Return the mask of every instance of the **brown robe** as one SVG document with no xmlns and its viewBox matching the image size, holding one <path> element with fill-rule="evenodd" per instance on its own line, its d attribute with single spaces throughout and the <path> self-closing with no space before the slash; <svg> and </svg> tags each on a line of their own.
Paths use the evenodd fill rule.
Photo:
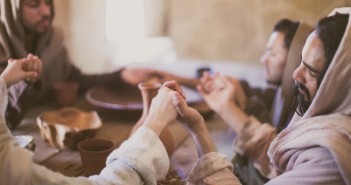
<svg viewBox="0 0 351 185">
<path fill-rule="evenodd" d="M 33 51 L 30 51 L 26 48 L 24 39 L 26 34 L 20 19 L 20 0 L 0 0 L 0 15 L 1 19 L 0 30 L 0 65 L 1 71 L 6 67 L 8 58 L 18 59 L 26 57 L 28 53 L 32 53 L 41 59 L 43 67 L 39 82 L 38 82 L 33 86 L 29 86 L 24 80 L 18 83 L 9 87 L 9 102 L 6 114 L 7 125 L 11 128 L 15 128 L 21 120 L 27 108 L 34 103 L 43 103 L 48 101 L 52 96 L 51 87 L 54 82 L 69 80 L 79 81 L 80 85 L 80 92 L 83 92 L 93 86 L 100 85 L 115 88 L 125 84 L 120 76 L 120 71 L 114 72 L 109 74 L 97 75 L 83 75 L 72 63 L 68 54 L 68 52 L 64 44 L 64 39 L 62 31 L 55 27 L 51 27 L 48 31 L 40 35 L 38 35 L 37 42 Z"/>
</svg>

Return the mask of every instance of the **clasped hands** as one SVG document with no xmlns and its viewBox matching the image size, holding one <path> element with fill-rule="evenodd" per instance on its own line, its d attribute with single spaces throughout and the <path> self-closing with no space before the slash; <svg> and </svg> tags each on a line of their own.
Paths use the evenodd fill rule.
<svg viewBox="0 0 351 185">
<path fill-rule="evenodd" d="M 8 64 L 6 68 L 1 74 L 1 75 L 4 79 L 7 85 L 8 86 L 9 86 L 18 82 L 25 79 L 28 83 L 33 83 L 39 79 L 42 69 L 42 63 L 40 59 L 38 57 L 31 54 L 28 54 L 26 58 L 18 59 L 10 59 L 8 60 Z"/>
<path fill-rule="evenodd" d="M 197 87 L 197 89 L 211 109 L 218 113 L 219 113 L 229 105 L 227 104 L 238 106 L 241 110 L 245 110 L 247 102 L 247 98 L 238 80 L 234 78 L 228 77 L 218 73 L 212 76 L 208 72 L 204 72 L 200 82 L 201 82 Z"/>
<path fill-rule="evenodd" d="M 180 86 L 174 81 L 166 81 L 160 88 L 156 97 L 153 98 L 147 118 L 146 118 L 143 126 L 147 127 L 151 129 L 158 135 L 162 132 L 165 127 L 178 118 L 184 126 L 192 131 L 203 128 L 204 124 L 204 120 L 200 113 L 194 109 L 188 106 L 186 102 L 186 98 L 184 93 Z"/>
</svg>

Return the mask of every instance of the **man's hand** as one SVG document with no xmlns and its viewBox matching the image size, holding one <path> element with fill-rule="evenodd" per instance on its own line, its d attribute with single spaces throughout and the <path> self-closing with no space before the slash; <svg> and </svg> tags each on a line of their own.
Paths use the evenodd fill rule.
<svg viewBox="0 0 351 185">
<path fill-rule="evenodd" d="M 36 72 L 38 75 L 34 77 L 28 78 L 26 78 L 27 81 L 32 83 L 38 80 L 40 77 L 42 69 L 42 62 L 38 57 L 31 54 L 28 54 L 26 58 L 23 59 L 22 67 L 23 71 L 30 72 Z"/>
<path fill-rule="evenodd" d="M 210 78 L 204 75 L 205 80 L 201 79 L 201 85 L 198 85 L 197 88 L 199 92 L 211 109 L 218 113 L 220 112 L 222 108 L 226 106 L 229 103 L 234 103 L 235 99 L 235 90 L 233 85 L 230 80 L 222 75 L 219 75 L 215 78 Z"/>
<path fill-rule="evenodd" d="M 38 73 L 35 71 L 27 71 L 23 70 L 23 65 L 26 61 L 25 60 L 27 59 L 20 59 L 16 60 L 12 59 L 8 59 L 8 64 L 6 68 L 1 75 L 4 79 L 7 85 L 8 86 L 9 86 L 27 78 L 31 79 L 35 79 L 38 77 Z"/>
<path fill-rule="evenodd" d="M 164 83 L 159 90 L 157 96 L 153 98 L 147 118 L 145 119 L 144 126 L 148 127 L 153 130 L 156 134 L 160 135 L 160 134 L 166 126 L 177 118 L 178 114 L 178 113 L 173 103 L 173 99 L 176 97 L 181 96 L 179 97 L 185 98 L 183 91 L 175 81 L 170 81 Z"/>
<path fill-rule="evenodd" d="M 173 103 L 176 107 L 177 110 L 179 114 L 179 116 L 178 118 L 183 125 L 190 131 L 195 133 L 200 132 L 206 128 L 204 120 L 200 113 L 196 110 L 188 106 L 184 98 L 178 94 L 176 94 L 173 98 Z"/>
</svg>

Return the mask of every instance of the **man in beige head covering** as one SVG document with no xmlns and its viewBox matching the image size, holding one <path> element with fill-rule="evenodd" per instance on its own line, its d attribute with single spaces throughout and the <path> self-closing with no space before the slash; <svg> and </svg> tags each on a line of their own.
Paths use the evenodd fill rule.
<svg viewBox="0 0 351 185">
<path fill-rule="evenodd" d="M 11 58 L 15 59 L 30 58 L 34 57 L 37 60 L 29 65 L 29 69 L 35 69 L 38 73 L 39 77 L 20 81 L 20 82 L 9 87 L 9 105 L 6 113 L 7 123 L 10 128 L 14 128 L 18 125 L 24 114 L 26 109 L 33 101 L 42 103 L 49 101 L 51 94 L 51 87 L 53 83 L 68 80 L 79 81 L 80 85 L 80 91 L 83 92 L 89 88 L 96 85 L 101 85 L 112 88 L 117 88 L 126 84 L 135 85 L 140 82 L 154 76 L 167 75 L 166 73 L 160 73 L 150 69 L 135 69 L 128 68 L 108 74 L 100 75 L 83 75 L 72 63 L 69 57 L 68 52 L 64 44 L 64 38 L 62 32 L 57 28 L 51 25 L 54 17 L 54 5 L 53 0 L 0 0 L 0 15 L 1 19 L 0 30 L 0 71 L 7 65 L 7 61 Z"/>
<path fill-rule="evenodd" d="M 351 21 L 350 16 L 351 8 L 345 8 L 339 11 L 347 14 L 338 14 L 334 12 L 331 16 L 321 19 L 313 32 L 309 35 L 302 52 L 302 61 L 299 67 L 294 72 L 293 77 L 297 85 L 297 93 L 299 103 L 294 116 L 288 127 L 277 135 L 277 130 L 268 124 L 262 124 L 252 117 L 248 117 L 241 113 L 233 123 L 242 121 L 244 125 L 236 125 L 240 132 L 234 143 L 235 151 L 249 157 L 253 162 L 253 166 L 259 171 L 261 175 L 269 179 L 268 184 L 351 184 L 351 130 L 351 52 Z M 189 184 L 241 184 L 232 173 L 232 166 L 223 155 L 216 153 L 216 149 L 206 135 L 206 128 L 198 113 L 189 110 L 184 101 L 177 104 L 177 109 L 180 113 L 190 124 L 188 124 L 198 148 L 200 158 L 191 171 L 188 178 Z M 233 91 L 230 87 L 231 83 L 228 79 L 224 79 L 225 83 L 219 91 Z M 232 107 L 236 112 L 241 110 L 237 107 Z"/>
<path fill-rule="evenodd" d="M 302 48 L 308 35 L 312 31 L 312 27 L 302 22 L 294 22 L 287 19 L 282 19 L 275 25 L 274 30 L 267 44 L 266 51 L 261 58 L 261 63 L 265 66 L 266 81 L 277 86 L 277 92 L 273 94 L 271 88 L 265 89 L 249 88 L 247 84 L 242 82 L 239 85 L 236 80 L 231 79 L 235 88 L 236 94 L 231 96 L 223 96 L 222 92 L 216 91 L 206 90 L 206 86 L 221 84 L 217 82 L 221 77 L 220 76 L 210 77 L 205 76 L 202 80 L 202 85 L 199 90 L 206 101 L 215 112 L 224 119 L 226 123 L 232 127 L 237 134 L 240 134 L 236 127 L 237 123 L 233 121 L 237 115 L 235 111 L 231 112 L 231 104 L 238 102 L 239 107 L 244 108 L 245 114 L 253 116 L 261 122 L 267 122 L 272 124 L 279 131 L 286 127 L 292 117 L 294 110 L 292 105 L 294 96 L 293 92 L 294 82 L 292 78 L 292 74 L 299 64 L 301 60 L 301 55 Z M 245 156 L 237 154 L 233 161 L 235 168 L 235 173 L 244 181 L 248 184 L 263 184 L 267 179 L 263 178 L 254 168 L 251 161 Z M 240 95 L 243 90 L 246 95 Z M 243 103 L 247 105 L 242 106 Z"/>
</svg>

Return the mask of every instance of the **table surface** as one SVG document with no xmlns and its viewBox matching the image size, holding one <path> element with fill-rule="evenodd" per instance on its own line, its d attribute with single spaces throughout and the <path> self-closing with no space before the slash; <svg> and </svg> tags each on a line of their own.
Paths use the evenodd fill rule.
<svg viewBox="0 0 351 185">
<path fill-rule="evenodd" d="M 84 171 L 81 164 L 79 152 L 66 149 L 60 150 L 50 147 L 48 143 L 44 141 L 40 136 L 39 129 L 36 123 L 36 118 L 43 110 L 54 110 L 59 108 L 52 104 L 34 108 L 28 111 L 24 119 L 18 128 L 13 131 L 13 135 L 31 135 L 35 138 L 36 148 L 34 152 L 33 159 L 36 163 L 43 165 L 50 169 L 61 173 L 68 176 L 77 176 L 84 175 Z M 185 178 L 195 161 L 198 159 L 196 149 L 190 136 L 185 135 L 178 140 L 179 146 L 170 159 L 173 168 L 181 178 Z M 229 160 L 233 157 L 232 145 L 235 135 L 231 129 L 217 116 L 214 115 L 206 119 L 206 124 L 213 139 L 220 152 L 226 154 Z M 103 126 L 97 133 L 96 137 L 102 137 L 110 139 L 115 143 L 119 143 L 127 139 L 130 131 L 137 120 L 126 120 L 122 119 L 101 117 L 103 122 Z M 256 84 L 264 86 L 265 85 L 257 81 L 257 79 L 262 79 L 262 68 L 251 68 L 253 67 L 240 64 L 231 64 L 223 63 L 222 67 L 212 68 L 216 71 L 221 71 L 226 74 L 236 76 L 243 79 L 247 78 Z M 203 66 L 205 65 L 197 62 L 192 62 L 181 65 L 185 70 L 171 71 L 174 73 L 180 75 L 179 71 L 183 71 L 183 76 L 191 76 L 185 71 Z M 91 110 L 92 108 L 82 97 L 78 102 L 76 106 L 85 110 Z M 174 69 L 174 66 L 166 68 L 160 64 L 159 69 Z M 231 68 L 235 69 L 232 74 L 227 70 Z M 216 66 L 222 66 L 217 63 Z"/>
</svg>

